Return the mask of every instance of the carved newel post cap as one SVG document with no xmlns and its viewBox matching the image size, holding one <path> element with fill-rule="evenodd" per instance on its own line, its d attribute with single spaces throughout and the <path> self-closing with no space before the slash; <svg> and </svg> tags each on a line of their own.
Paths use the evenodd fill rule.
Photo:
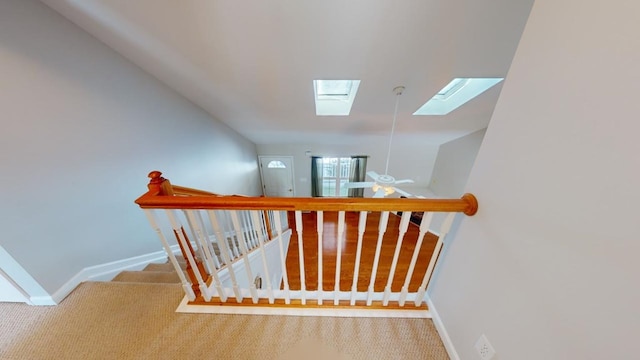
<svg viewBox="0 0 640 360">
<path fill-rule="evenodd" d="M 151 180 L 150 179 L 150 183 L 154 184 L 157 183 L 161 183 L 164 179 L 161 175 L 163 174 L 159 171 L 151 171 L 148 175 L 148 176 Z"/>
</svg>

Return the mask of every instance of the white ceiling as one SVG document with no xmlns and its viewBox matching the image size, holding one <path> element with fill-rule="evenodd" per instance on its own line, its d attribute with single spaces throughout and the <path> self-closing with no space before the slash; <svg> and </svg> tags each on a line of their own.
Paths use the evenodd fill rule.
<svg viewBox="0 0 640 360">
<path fill-rule="evenodd" d="M 414 116 L 410 115 L 454 77 L 505 77 L 534 0 L 328 0 L 318 1 L 252 0 L 226 1 L 204 0 L 41 0 L 118 52 L 257 144 L 303 143 L 308 142 L 341 143 L 386 134 L 390 131 L 395 99 L 392 89 L 399 84 L 407 87 L 400 100 L 397 135 L 421 136 L 422 141 L 439 144 L 486 127 L 502 86 L 498 85 L 447 116 Z M 316 117 L 312 83 L 313 79 L 358 79 L 362 80 L 350 117 Z"/>
</svg>

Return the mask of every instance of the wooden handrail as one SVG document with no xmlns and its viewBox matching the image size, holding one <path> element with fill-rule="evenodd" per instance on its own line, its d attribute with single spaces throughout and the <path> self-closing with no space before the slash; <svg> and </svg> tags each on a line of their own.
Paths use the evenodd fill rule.
<svg viewBox="0 0 640 360">
<path fill-rule="evenodd" d="M 177 196 L 176 186 L 170 185 L 169 181 L 161 177 L 161 172 L 155 171 L 148 174 L 151 179 L 148 192 L 136 199 L 135 203 L 144 208 L 195 209 L 255 210 L 318 211 L 376 211 L 447 212 L 461 212 L 469 216 L 475 215 L 479 206 L 474 195 L 469 193 L 465 194 L 459 199 L 418 199 L 396 198 L 306 198 L 221 196 L 203 191 L 196 190 L 197 194 L 193 196 Z M 181 190 L 189 188 L 177 187 Z"/>
<path fill-rule="evenodd" d="M 186 187 L 174 185 L 172 185 L 174 195 L 183 196 L 222 196 L 222 195 L 202 190 Z"/>
</svg>

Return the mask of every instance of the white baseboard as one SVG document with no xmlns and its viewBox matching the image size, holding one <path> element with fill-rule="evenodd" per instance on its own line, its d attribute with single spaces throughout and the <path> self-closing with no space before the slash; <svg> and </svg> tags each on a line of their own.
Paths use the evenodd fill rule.
<svg viewBox="0 0 640 360">
<path fill-rule="evenodd" d="M 431 314 L 434 325 L 439 334 L 447 352 L 451 360 L 461 360 L 457 353 L 453 344 L 435 307 L 429 296 L 426 296 L 426 300 L 429 310 Z"/>
<path fill-rule="evenodd" d="M 31 296 L 29 299 L 29 303 L 30 305 L 39 306 L 51 306 L 56 305 L 59 303 L 55 301 L 54 300 L 52 296 Z"/>
<path fill-rule="evenodd" d="M 164 250 L 142 255 L 89 267 L 83 269 L 70 279 L 62 286 L 50 297 L 39 297 L 38 299 L 30 298 L 31 302 L 35 305 L 57 305 L 77 287 L 81 283 L 85 281 L 109 281 L 122 271 L 135 271 L 143 269 L 147 264 L 157 262 L 164 262 L 168 259 Z M 172 249 L 174 253 L 180 251 L 178 245 L 173 245 Z"/>
<path fill-rule="evenodd" d="M 31 305 L 55 305 L 51 299 L 48 293 L 23 267 L 0 245 L 0 271 L 2 271 L 15 287 L 19 288 L 19 291 L 24 293 L 25 297 L 27 298 L 25 302 Z"/>
</svg>

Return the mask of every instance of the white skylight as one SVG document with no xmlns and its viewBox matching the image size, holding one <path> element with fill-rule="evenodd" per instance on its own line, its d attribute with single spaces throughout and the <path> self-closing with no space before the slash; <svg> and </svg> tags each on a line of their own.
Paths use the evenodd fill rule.
<svg viewBox="0 0 640 360">
<path fill-rule="evenodd" d="M 503 80 L 503 78 L 455 78 L 414 113 L 413 115 L 445 115 L 469 101 Z"/>
<path fill-rule="evenodd" d="M 361 80 L 313 80 L 316 109 L 316 115 L 321 116 L 342 116 L 349 115 L 353 103 Z"/>
</svg>

